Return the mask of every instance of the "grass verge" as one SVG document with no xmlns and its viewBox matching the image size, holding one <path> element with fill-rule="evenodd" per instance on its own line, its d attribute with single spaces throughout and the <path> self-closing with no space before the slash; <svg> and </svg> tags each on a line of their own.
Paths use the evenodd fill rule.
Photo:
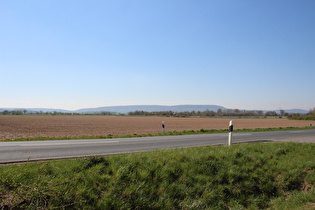
<svg viewBox="0 0 315 210">
<path fill-rule="evenodd" d="M 0 139 L 0 143 L 2 141 L 27 141 L 48 140 L 64 140 L 85 139 L 102 139 L 123 138 L 141 137 L 160 136 L 182 135 L 203 134 L 227 133 L 228 133 L 230 129 L 199 129 L 201 130 L 196 130 L 170 131 L 164 134 L 160 133 L 154 134 L 136 134 L 136 133 L 128 135 L 114 135 L 108 134 L 110 135 L 87 136 L 69 137 L 70 136 L 64 137 L 30 137 L 24 138 L 4 139 Z M 244 129 L 236 129 L 232 132 L 256 132 L 277 131 L 298 130 L 302 130 L 315 129 L 315 127 L 311 127 L 307 126 L 308 127 L 286 127 L 270 128 L 266 128 Z"/>
<path fill-rule="evenodd" d="M 26 209 L 43 208 L 100 209 L 258 209 L 306 209 L 313 209 L 315 202 L 315 144 L 299 143 L 279 143 L 265 144 L 259 143 L 257 144 L 238 144 L 231 147 L 225 146 L 172 149 L 113 156 L 97 156 L 85 158 L 61 160 L 4 166 L 0 167 L 0 208 Z"/>
</svg>

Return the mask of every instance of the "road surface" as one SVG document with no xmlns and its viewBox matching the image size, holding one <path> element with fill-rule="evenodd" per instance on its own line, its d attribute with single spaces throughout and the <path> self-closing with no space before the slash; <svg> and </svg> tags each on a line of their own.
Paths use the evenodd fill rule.
<svg viewBox="0 0 315 210">
<path fill-rule="evenodd" d="M 228 134 L 207 134 L 193 135 L 171 136 L 149 137 L 110 139 L 92 139 L 70 140 L 37 141 L 17 142 L 0 142 L 0 164 L 14 163 L 19 162 L 42 160 L 65 158 L 79 157 L 95 155 L 104 155 L 126 153 L 143 151 L 170 148 L 212 145 L 227 144 L 228 140 Z M 281 141 L 285 141 L 306 142 L 315 143 L 315 129 L 309 130 L 276 131 L 268 132 L 233 133 L 233 143 L 248 142 Z"/>
</svg>

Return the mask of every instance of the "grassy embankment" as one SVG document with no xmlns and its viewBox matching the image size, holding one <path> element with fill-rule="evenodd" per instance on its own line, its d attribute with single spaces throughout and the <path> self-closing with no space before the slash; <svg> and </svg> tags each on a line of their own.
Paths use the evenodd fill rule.
<svg viewBox="0 0 315 210">
<path fill-rule="evenodd" d="M 228 133 L 230 129 L 202 129 L 198 130 L 194 130 L 172 131 L 167 132 L 164 134 L 160 133 L 154 134 L 143 134 L 111 135 L 112 134 L 101 136 L 85 136 L 63 137 L 36 137 L 24 138 L 4 139 L 0 139 L 0 141 L 26 141 L 47 140 L 61 140 L 82 139 L 101 139 L 122 138 L 142 137 L 159 136 L 184 135 L 201 134 L 207 134 L 224 133 Z M 276 131 L 298 130 L 300 130 L 315 129 L 315 126 L 311 127 L 307 126 L 309 127 L 286 127 L 270 128 L 266 128 L 244 129 L 236 129 L 232 132 L 255 132 Z"/>
<path fill-rule="evenodd" d="M 315 144 L 297 143 L 273 143 L 271 144 L 238 144 L 231 147 L 225 146 L 217 146 L 177 149 L 172 149 L 123 155 L 62 160 L 4 166 L 0 167 L 0 208 L 64 208 L 87 209 L 216 209 L 255 209 L 260 208 L 283 209 L 315 209 Z"/>
</svg>

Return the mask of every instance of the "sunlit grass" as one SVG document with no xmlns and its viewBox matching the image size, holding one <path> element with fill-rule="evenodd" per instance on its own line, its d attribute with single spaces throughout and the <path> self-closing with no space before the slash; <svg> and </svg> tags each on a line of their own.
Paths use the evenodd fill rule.
<svg viewBox="0 0 315 210">
<path fill-rule="evenodd" d="M 268 144 L 242 144 L 230 146 L 214 146 L 178 149 L 171 149 L 113 156 L 99 156 L 84 158 L 52 161 L 14 165 L 0 167 L 0 208 L 60 208 L 91 209 L 212 209 L 273 208 L 277 209 L 300 208 L 313 205 L 315 198 L 314 190 L 315 178 L 314 170 L 315 166 L 315 145 L 303 143 L 272 143 Z"/>
<path fill-rule="evenodd" d="M 167 132 L 164 134 L 160 133 L 154 134 L 139 134 L 133 133 L 135 134 L 117 135 L 110 135 L 112 134 L 107 135 L 87 136 L 79 136 L 51 137 L 45 136 L 39 137 L 33 137 L 6 139 L 0 139 L 0 143 L 2 141 L 28 141 L 49 140 L 65 140 L 86 139 L 102 139 L 123 138 L 143 137 L 162 136 L 183 135 L 204 134 L 226 133 L 228 133 L 230 129 L 202 129 L 198 130 L 191 130 L 175 131 L 177 130 Z M 269 128 L 265 128 L 245 129 L 247 128 L 241 129 L 236 129 L 232 132 L 256 132 L 277 131 L 298 130 L 302 130 L 315 129 L 315 127 L 311 127 L 307 126 L 309 127 L 287 127 Z"/>
</svg>

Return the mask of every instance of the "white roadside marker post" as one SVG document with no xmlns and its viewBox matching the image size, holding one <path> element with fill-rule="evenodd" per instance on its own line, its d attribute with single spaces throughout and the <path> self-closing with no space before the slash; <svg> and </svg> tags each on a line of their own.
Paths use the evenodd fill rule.
<svg viewBox="0 0 315 210">
<path fill-rule="evenodd" d="M 233 125 L 233 121 L 232 119 L 229 123 L 229 134 L 228 145 L 230 146 L 232 143 L 232 139 Z"/>
<path fill-rule="evenodd" d="M 163 134 L 165 134 L 165 125 L 163 120 L 162 123 Z"/>
</svg>

